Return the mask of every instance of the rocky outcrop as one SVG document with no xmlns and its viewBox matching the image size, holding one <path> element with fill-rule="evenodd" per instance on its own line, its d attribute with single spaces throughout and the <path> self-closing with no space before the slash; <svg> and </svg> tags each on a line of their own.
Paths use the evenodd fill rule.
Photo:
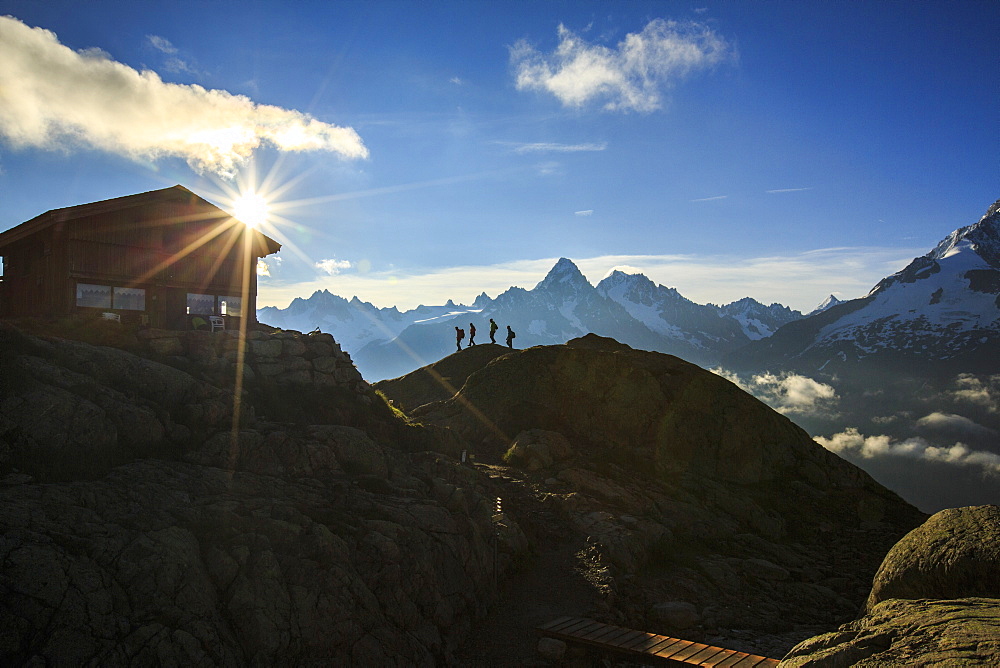
<svg viewBox="0 0 1000 668">
<path fill-rule="evenodd" d="M 368 426 L 279 420 L 277 401 L 262 420 L 259 389 L 241 394 L 180 367 L 201 368 L 187 357 L 160 363 L 111 348 L 30 337 L 6 326 L 0 332 L 0 658 L 2 665 L 436 665 L 447 663 L 472 622 L 496 596 L 496 583 L 525 550 L 525 539 L 513 517 L 493 517 L 494 482 L 447 456 L 406 447 L 384 435 L 421 431 L 414 425 L 394 426 L 391 410 L 369 390 L 367 405 L 357 388 L 326 394 L 327 402 L 350 404 L 353 415 L 366 405 Z"/>
<path fill-rule="evenodd" d="M 370 389 L 353 364 L 350 357 L 330 335 L 318 332 L 306 334 L 293 331 L 256 329 L 246 332 L 242 344 L 239 330 L 225 330 L 217 332 L 146 329 L 135 333 L 139 343 L 146 352 L 196 370 L 202 375 L 214 381 L 231 384 L 241 359 L 243 363 L 242 371 L 245 382 L 286 387 L 292 386 L 326 388 L 338 387 L 364 394 L 370 394 Z"/>
<path fill-rule="evenodd" d="M 813 666 L 820 668 L 847 666 L 926 665 L 1000 665 L 1000 581 L 997 576 L 1000 559 L 1000 506 L 981 506 L 943 510 L 909 533 L 890 550 L 876 576 L 863 617 L 840 627 L 838 631 L 821 635 L 800 643 L 783 659 L 782 666 Z"/>
<path fill-rule="evenodd" d="M 811 487 L 862 488 L 885 491 L 864 472 L 815 444 L 804 430 L 723 378 L 673 356 L 636 350 L 594 334 L 559 346 L 540 346 L 499 358 L 469 374 L 460 394 L 443 402 L 428 403 L 413 412 L 414 419 L 450 427 L 486 455 L 502 456 L 520 431 L 537 428 L 559 432 L 597 459 L 604 459 L 636 469 L 651 470 L 664 477 L 688 473 L 745 485 L 794 478 Z M 395 399 L 390 387 L 384 387 L 387 397 Z"/>
<path fill-rule="evenodd" d="M 889 599 L 875 605 L 865 617 L 841 627 L 839 631 L 812 638 L 798 645 L 780 663 L 780 667 L 843 668 L 849 666 L 880 668 L 887 666 L 1000 666 L 1000 603 L 997 599 L 965 598 L 954 600 L 915 600 Z"/>
<path fill-rule="evenodd" d="M 800 640 L 853 618 L 862 604 L 879 563 L 892 544 L 924 519 L 923 515 L 849 463 L 824 450 L 797 426 L 722 378 L 671 356 L 634 350 L 614 341 L 590 335 L 564 345 L 536 347 L 499 357 L 482 366 L 470 356 L 460 374 L 467 378 L 459 392 L 448 400 L 426 402 L 415 396 L 412 419 L 458 432 L 482 461 L 507 462 L 521 469 L 524 483 L 570 534 L 586 539 L 577 564 L 598 584 L 608 605 L 602 621 L 778 657 Z M 465 350 L 450 357 L 457 369 L 467 357 Z"/>
<path fill-rule="evenodd" d="M 512 445 L 504 456 L 505 461 L 528 470 L 539 470 L 552 466 L 555 462 L 567 459 L 573 455 L 572 447 L 566 438 L 557 432 L 553 432 L 540 429 L 525 430 L 516 436 Z"/>
</svg>

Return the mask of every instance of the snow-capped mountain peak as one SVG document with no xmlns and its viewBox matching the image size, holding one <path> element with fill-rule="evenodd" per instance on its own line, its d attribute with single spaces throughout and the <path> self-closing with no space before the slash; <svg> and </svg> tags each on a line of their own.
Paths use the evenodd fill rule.
<svg viewBox="0 0 1000 668">
<path fill-rule="evenodd" d="M 756 364 L 832 370 L 836 366 L 870 358 L 886 363 L 904 360 L 994 359 L 1000 343 L 1000 204 L 998 200 L 976 224 L 957 229 L 940 242 L 932 251 L 911 261 L 904 269 L 880 281 L 865 298 L 842 303 L 812 314 L 791 328 L 780 331 L 760 346 L 750 346 L 736 354 L 735 367 L 752 358 Z"/>
<path fill-rule="evenodd" d="M 575 264 L 567 258 L 560 258 L 543 280 L 536 285 L 535 290 L 547 291 L 554 289 L 562 291 L 568 288 L 576 290 L 593 287 Z"/>
<path fill-rule="evenodd" d="M 928 254 L 929 258 L 939 260 L 950 256 L 967 248 L 981 257 L 991 266 L 1000 267 L 1000 200 L 997 200 L 977 223 L 956 230 L 938 244 L 936 248 Z"/>
<path fill-rule="evenodd" d="M 829 309 L 839 304 L 845 303 L 844 301 L 831 294 L 807 315 L 812 315 L 820 313 Z"/>
</svg>

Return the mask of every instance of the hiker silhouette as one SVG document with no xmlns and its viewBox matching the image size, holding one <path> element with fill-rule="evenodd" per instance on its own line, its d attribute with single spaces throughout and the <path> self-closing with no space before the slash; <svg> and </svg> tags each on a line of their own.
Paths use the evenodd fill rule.
<svg viewBox="0 0 1000 668">
<path fill-rule="evenodd" d="M 474 339 L 476 333 L 476 329 L 474 324 L 470 322 L 469 329 L 469 346 L 476 345 Z"/>
<path fill-rule="evenodd" d="M 455 328 L 456 334 L 456 342 L 457 350 L 461 351 L 461 343 L 465 335 L 464 330 L 456 326 Z"/>
<path fill-rule="evenodd" d="M 496 342 L 495 338 L 495 334 L 498 329 L 498 325 L 497 325 L 492 317 L 489 321 L 490 323 L 490 330 L 489 334 L 491 343 L 495 344 Z"/>
<path fill-rule="evenodd" d="M 513 331 L 509 325 L 507 325 L 507 333 L 506 342 L 508 347 L 512 349 L 512 340 L 516 337 L 516 333 Z"/>
</svg>

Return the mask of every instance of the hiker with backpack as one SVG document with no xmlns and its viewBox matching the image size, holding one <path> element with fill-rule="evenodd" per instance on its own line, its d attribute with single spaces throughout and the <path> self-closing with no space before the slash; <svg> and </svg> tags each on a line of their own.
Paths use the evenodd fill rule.
<svg viewBox="0 0 1000 668">
<path fill-rule="evenodd" d="M 490 318 L 490 332 L 489 332 L 491 343 L 496 344 L 495 338 L 495 334 L 498 329 L 498 325 L 495 322 L 493 318 Z"/>
<path fill-rule="evenodd" d="M 507 325 L 507 333 L 506 342 L 508 347 L 512 349 L 512 342 L 516 335 L 509 325 Z"/>
<path fill-rule="evenodd" d="M 455 325 L 456 336 L 456 340 L 457 350 L 460 351 L 461 349 L 461 343 L 465 335 L 464 330 L 456 326 Z"/>
</svg>

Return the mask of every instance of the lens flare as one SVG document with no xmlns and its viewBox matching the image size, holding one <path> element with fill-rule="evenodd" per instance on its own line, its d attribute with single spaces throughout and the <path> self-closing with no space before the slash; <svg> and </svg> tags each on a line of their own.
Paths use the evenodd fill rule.
<svg viewBox="0 0 1000 668">
<path fill-rule="evenodd" d="M 266 199 L 261 195 L 253 191 L 247 191 L 236 198 L 233 203 L 233 215 L 248 227 L 254 229 L 260 228 L 268 219 L 269 213 L 269 205 Z"/>
</svg>

